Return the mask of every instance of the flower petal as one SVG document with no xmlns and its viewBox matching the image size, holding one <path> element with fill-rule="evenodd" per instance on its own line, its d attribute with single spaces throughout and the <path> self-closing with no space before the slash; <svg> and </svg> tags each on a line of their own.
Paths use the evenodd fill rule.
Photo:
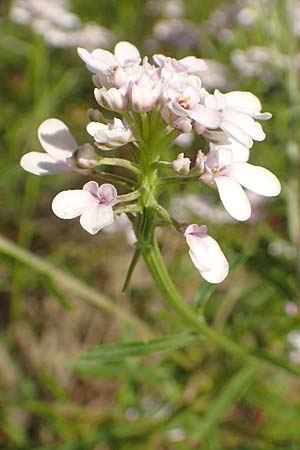
<svg viewBox="0 0 300 450">
<path fill-rule="evenodd" d="M 277 177 L 271 172 L 263 167 L 252 165 L 248 163 L 238 162 L 234 162 L 228 169 L 228 173 L 231 178 L 243 186 L 247 189 L 261 195 L 269 197 L 277 196 L 281 190 L 281 186 L 279 181 Z"/>
<path fill-rule="evenodd" d="M 105 183 L 101 185 L 98 190 L 98 196 L 101 200 L 101 203 L 104 203 L 108 205 L 113 203 L 117 197 L 117 191 L 114 185 L 113 185 L 109 183 Z"/>
<path fill-rule="evenodd" d="M 227 176 L 219 176 L 214 179 L 217 186 L 220 198 L 226 211 L 234 218 L 240 221 L 244 221 L 249 219 L 251 215 L 251 206 L 246 194 L 240 184 Z"/>
<path fill-rule="evenodd" d="M 91 122 L 87 125 L 86 129 L 89 135 L 93 137 L 95 136 L 95 135 L 98 131 L 102 131 L 107 129 L 107 125 L 103 123 L 99 122 Z"/>
<path fill-rule="evenodd" d="M 67 158 L 71 157 L 73 153 L 78 147 L 77 143 L 71 134 L 67 126 L 63 122 L 55 118 L 51 118 L 46 120 L 39 126 L 38 131 L 38 136 L 41 144 L 45 151 L 56 161 L 62 162 L 66 162 Z"/>
<path fill-rule="evenodd" d="M 63 191 L 57 194 L 54 198 L 52 204 L 52 209 L 55 215 L 63 219 L 71 219 L 76 217 L 80 215 L 85 211 L 89 209 L 93 208 L 93 206 L 98 204 L 98 200 L 89 193 L 89 191 L 76 189 L 77 190 L 69 190 Z"/>
<path fill-rule="evenodd" d="M 255 115 L 260 112 L 262 108 L 260 100 L 256 96 L 250 92 L 244 91 L 234 91 L 225 94 L 226 101 L 227 107 L 250 115 Z"/>
<path fill-rule="evenodd" d="M 88 232 L 93 235 L 100 231 L 104 227 L 111 225 L 114 221 L 114 216 L 112 207 L 108 205 L 98 204 L 87 210 L 81 215 L 80 222 L 81 226 Z"/>
<path fill-rule="evenodd" d="M 80 57 L 85 63 L 87 67 L 90 72 L 94 73 L 106 71 L 108 67 L 117 65 L 117 61 L 113 54 L 106 50 L 100 49 L 96 49 L 90 53 L 86 49 L 82 48 L 78 48 L 77 50 Z"/>
<path fill-rule="evenodd" d="M 201 237 L 193 235 L 188 234 L 186 237 L 186 241 L 189 248 L 189 254 L 195 267 L 201 272 L 204 271 L 206 272 L 212 269 L 214 262 L 210 257 L 208 247 L 205 240 Z"/>
<path fill-rule="evenodd" d="M 180 63 L 187 69 L 187 73 L 191 74 L 200 75 L 203 71 L 207 70 L 207 65 L 205 61 L 203 59 L 197 58 L 193 56 L 188 56 L 179 60 Z"/>
<path fill-rule="evenodd" d="M 221 118 L 219 112 L 210 108 L 206 108 L 202 105 L 197 105 L 192 111 L 189 116 L 194 120 L 207 128 L 214 129 L 218 128 L 220 124 L 221 120 Z"/>
<path fill-rule="evenodd" d="M 205 243 L 208 250 L 207 257 L 214 262 L 210 270 L 206 271 L 202 271 L 200 272 L 203 278 L 207 281 L 215 284 L 220 283 L 227 277 L 229 270 L 229 266 L 228 262 L 221 249 L 219 245 L 215 239 L 208 235 L 204 236 L 206 237 L 201 238 Z"/>
<path fill-rule="evenodd" d="M 82 189 L 89 192 L 91 194 L 96 197 L 98 197 L 98 193 L 99 187 L 98 183 L 95 181 L 90 181 L 86 183 L 85 184 Z"/>
<path fill-rule="evenodd" d="M 222 114 L 222 122 L 221 127 L 226 133 L 226 130 L 223 125 L 229 122 L 236 127 L 241 129 L 244 133 L 253 139 L 258 141 L 262 141 L 266 137 L 261 125 L 257 122 L 251 117 L 241 112 L 238 112 L 232 109 L 226 109 Z M 234 136 L 231 136 L 237 139 L 241 143 L 249 147 L 251 147 Z"/>
<path fill-rule="evenodd" d="M 41 176 L 54 174 L 67 172 L 73 170 L 63 162 L 57 162 L 47 154 L 39 152 L 30 152 L 22 156 L 20 161 L 20 165 L 21 165 L 23 169 L 33 174 Z"/>
<path fill-rule="evenodd" d="M 221 249 L 216 241 L 210 236 L 206 234 L 207 229 L 206 226 L 198 226 L 194 224 L 187 227 L 185 234 L 186 240 L 189 247 L 189 254 L 193 263 L 204 279 L 211 283 L 219 283 L 223 281 L 228 274 L 229 266 L 227 261 Z"/>
<path fill-rule="evenodd" d="M 117 43 L 115 47 L 114 52 L 116 58 L 120 64 L 121 66 L 125 66 L 129 64 L 138 63 L 140 63 L 141 59 L 140 54 L 137 48 L 132 44 L 126 41 L 122 41 L 118 43 Z"/>
</svg>

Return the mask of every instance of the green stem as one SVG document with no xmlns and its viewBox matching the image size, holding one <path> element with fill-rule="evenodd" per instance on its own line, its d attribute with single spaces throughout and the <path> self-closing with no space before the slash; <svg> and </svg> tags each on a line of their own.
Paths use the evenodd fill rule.
<svg viewBox="0 0 300 450">
<path fill-rule="evenodd" d="M 137 175 L 140 175 L 140 170 L 136 164 L 130 161 L 120 158 L 108 158 L 104 157 L 99 159 L 99 164 L 98 166 L 104 165 L 109 166 L 117 166 L 125 168 L 133 173 Z"/>
<path fill-rule="evenodd" d="M 121 203 L 125 202 L 129 202 L 135 200 L 139 198 L 141 194 L 140 190 L 135 190 L 131 192 L 130 192 L 127 194 L 118 195 L 117 198 L 114 203 L 115 205 Z"/>
</svg>

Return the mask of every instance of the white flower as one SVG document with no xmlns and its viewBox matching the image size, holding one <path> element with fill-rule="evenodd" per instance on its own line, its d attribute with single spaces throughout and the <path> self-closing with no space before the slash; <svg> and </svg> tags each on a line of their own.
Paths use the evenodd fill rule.
<svg viewBox="0 0 300 450">
<path fill-rule="evenodd" d="M 116 188 L 112 185 L 107 183 L 103 184 L 99 187 L 98 183 L 94 181 L 90 181 L 83 186 L 82 190 L 79 189 L 63 191 L 56 195 L 52 203 L 52 209 L 55 215 L 63 219 L 72 219 L 80 216 L 80 224 L 86 231 L 93 235 L 100 231 L 104 227 L 111 225 L 114 221 L 113 207 L 112 206 L 117 196 Z"/>
<path fill-rule="evenodd" d="M 141 60 L 139 52 L 137 48 L 132 44 L 126 41 L 122 41 L 117 43 L 114 49 L 114 54 L 106 50 L 100 49 L 94 49 L 91 53 L 86 50 L 82 48 L 78 48 L 78 53 L 81 59 L 86 63 L 87 69 L 93 73 L 106 73 L 110 71 L 116 70 L 117 67 L 124 67 L 129 66 L 133 64 L 139 64 Z"/>
<path fill-rule="evenodd" d="M 277 196 L 281 190 L 281 186 L 279 181 L 275 175 L 263 167 L 255 166 L 245 162 L 234 162 L 231 150 L 228 148 L 222 148 L 219 150 L 210 150 L 204 162 L 204 174 L 200 177 L 206 184 L 217 188 L 219 195 L 224 207 L 231 216 L 237 220 L 244 221 L 249 219 L 251 215 L 251 208 L 250 203 L 246 194 L 242 187 L 263 196 L 270 197 Z"/>
<path fill-rule="evenodd" d="M 219 283 L 223 281 L 228 274 L 229 268 L 228 262 L 223 253 L 216 240 L 207 234 L 207 228 L 205 225 L 199 226 L 195 224 L 187 226 L 185 233 L 186 242 L 189 247 L 189 254 L 194 265 L 198 270 L 204 279 L 211 283 Z"/>
<path fill-rule="evenodd" d="M 38 128 L 38 137 L 40 142 L 46 153 L 38 152 L 30 152 L 22 156 L 20 163 L 25 170 L 36 175 L 47 175 L 66 172 L 76 169 L 74 165 L 73 154 L 78 149 L 78 145 L 68 128 L 63 122 L 55 118 L 51 118 L 44 121 Z"/>
<path fill-rule="evenodd" d="M 125 126 L 123 122 L 119 118 L 114 118 L 113 123 L 106 124 L 98 122 L 90 122 L 87 126 L 87 131 L 94 139 L 98 148 L 102 150 L 108 150 L 122 146 L 133 140 L 133 135 L 131 130 Z"/>
<path fill-rule="evenodd" d="M 253 145 L 253 140 L 261 141 L 265 139 L 265 134 L 260 124 L 253 119 L 267 120 L 271 117 L 271 113 L 261 113 L 261 104 L 258 98 L 250 92 L 235 91 L 224 94 L 217 90 L 215 90 L 214 94 L 207 94 L 204 99 L 204 105 L 208 108 L 219 112 L 220 116 L 220 127 L 227 135 L 241 144 L 249 148 Z"/>
</svg>

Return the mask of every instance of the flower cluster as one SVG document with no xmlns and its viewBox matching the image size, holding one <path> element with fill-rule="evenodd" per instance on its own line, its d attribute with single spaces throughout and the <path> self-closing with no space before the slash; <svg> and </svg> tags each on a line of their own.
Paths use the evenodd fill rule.
<svg viewBox="0 0 300 450">
<path fill-rule="evenodd" d="M 89 23 L 83 24 L 78 16 L 70 11 L 70 6 L 68 0 L 14 0 L 11 5 L 10 18 L 15 22 L 21 25 L 30 26 L 33 32 L 38 35 L 41 35 L 49 46 L 61 48 L 77 47 L 79 45 L 84 45 L 91 49 L 99 45 L 107 47 L 112 41 L 113 36 L 107 29 L 93 23 Z"/>
<path fill-rule="evenodd" d="M 113 120 L 107 120 L 97 111 L 92 111 L 93 120 L 87 126 L 87 133 L 93 138 L 94 146 L 88 143 L 79 147 L 64 123 L 56 119 L 48 119 L 40 125 L 38 133 L 39 139 L 46 153 L 31 152 L 23 156 L 21 164 L 25 170 L 38 175 L 45 175 L 73 170 L 119 184 L 122 190 L 125 185 L 127 192 L 119 196 L 113 184 L 105 183 L 99 187 L 97 181 L 88 181 L 83 188 L 61 192 L 53 200 L 52 209 L 57 216 L 64 219 L 71 219 L 79 216 L 82 227 L 91 234 L 97 233 L 100 229 L 113 223 L 115 214 L 126 213 L 132 222 L 139 243 L 147 241 L 145 233 L 159 225 L 162 221 L 184 233 L 192 262 L 206 280 L 212 283 L 219 283 L 228 275 L 228 262 L 216 241 L 208 235 L 206 226 L 188 225 L 176 222 L 159 202 L 161 192 L 167 189 L 169 182 L 202 182 L 216 190 L 226 210 L 235 220 L 246 221 L 251 217 L 250 203 L 244 188 L 262 196 L 271 197 L 280 194 L 280 182 L 269 170 L 248 163 L 251 148 L 254 142 L 265 140 L 265 134 L 259 121 L 271 118 L 271 113 L 262 113 L 262 106 L 257 97 L 249 92 L 236 91 L 225 93 L 216 90 L 211 94 L 201 85 L 201 74 L 206 68 L 205 61 L 190 55 L 179 60 L 159 54 L 153 55 L 153 64 L 146 57 L 142 59 L 137 48 L 129 42 L 119 42 L 112 53 L 101 48 L 91 52 L 82 48 L 78 48 L 79 55 L 92 75 L 96 102 L 105 110 L 113 111 L 116 115 Z M 193 132 L 201 135 L 208 144 L 209 152 L 199 150 L 193 162 L 182 153 L 175 159 L 163 160 L 170 145 L 182 134 Z M 126 177 L 105 169 L 109 166 L 118 166 L 130 174 Z M 124 145 L 128 147 L 126 158 L 115 157 L 116 149 L 121 153 Z M 151 227 L 140 226 L 151 218 Z M 172 171 L 172 177 L 165 176 L 165 171 Z M 129 150 L 133 156 L 128 159 Z"/>
</svg>

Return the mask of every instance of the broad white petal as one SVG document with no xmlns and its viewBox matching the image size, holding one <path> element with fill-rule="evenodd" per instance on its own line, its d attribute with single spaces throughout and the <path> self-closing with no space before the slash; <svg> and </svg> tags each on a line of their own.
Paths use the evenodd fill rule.
<svg viewBox="0 0 300 450">
<path fill-rule="evenodd" d="M 207 65 L 203 59 L 197 58 L 193 56 L 188 56 L 179 60 L 180 63 L 187 69 L 188 73 L 197 75 L 206 70 L 207 69 Z"/>
<path fill-rule="evenodd" d="M 224 127 L 224 123 L 229 122 L 240 128 L 243 132 L 254 140 L 261 141 L 265 139 L 265 134 L 260 123 L 256 122 L 253 118 L 244 113 L 235 111 L 231 109 L 226 109 L 222 114 L 222 125 L 221 127 L 225 132 Z"/>
<path fill-rule="evenodd" d="M 38 136 L 41 144 L 45 151 L 55 160 L 61 162 L 61 161 L 66 162 L 67 158 L 71 157 L 73 153 L 78 147 L 77 143 L 71 134 L 67 126 L 63 122 L 55 118 L 51 118 L 46 120 L 39 126 L 38 131 Z"/>
<path fill-rule="evenodd" d="M 229 270 L 229 266 L 228 262 L 221 249 L 218 243 L 211 236 L 207 235 L 201 239 L 206 242 L 205 243 L 208 250 L 207 257 L 213 261 L 212 267 L 207 271 L 202 271 L 200 272 L 203 278 L 207 281 L 211 283 L 220 283 L 227 277 Z"/>
<path fill-rule="evenodd" d="M 226 99 L 226 103 L 228 107 L 238 111 L 243 112 L 252 116 L 260 112 L 262 108 L 260 100 L 256 96 L 250 92 L 244 91 L 235 91 L 224 94 Z"/>
<path fill-rule="evenodd" d="M 80 222 L 81 226 L 88 232 L 93 235 L 100 231 L 104 227 L 111 225 L 114 221 L 114 216 L 112 207 L 108 205 L 98 204 L 87 210 L 81 215 Z"/>
<path fill-rule="evenodd" d="M 56 162 L 52 157 L 45 153 L 37 152 L 30 152 L 22 156 L 20 161 L 20 165 L 21 165 L 23 169 L 33 174 L 41 176 L 54 174 L 67 172 L 73 169 L 63 163 Z"/>
<path fill-rule="evenodd" d="M 215 129 L 219 127 L 220 126 L 221 118 L 219 112 L 210 108 L 206 108 L 201 105 L 199 105 L 192 110 L 189 116 L 194 120 L 207 128 L 211 129 Z"/>
<path fill-rule="evenodd" d="M 117 43 L 115 47 L 114 52 L 116 58 L 121 66 L 125 66 L 129 64 L 138 63 L 141 61 L 140 53 L 139 52 L 137 48 L 132 44 L 126 41 L 122 41 L 118 43 Z"/>
<path fill-rule="evenodd" d="M 98 49 L 95 50 L 91 53 L 86 50 L 87 49 L 79 48 L 77 50 L 80 57 L 85 63 L 89 71 L 93 73 L 101 72 L 106 71 L 108 67 L 117 65 L 116 59 L 112 53 L 106 50 Z"/>
<path fill-rule="evenodd" d="M 108 126 L 106 124 L 99 122 L 91 122 L 87 125 L 86 129 L 89 135 L 93 137 L 95 136 L 95 135 L 98 131 L 102 131 L 107 130 Z"/>
<path fill-rule="evenodd" d="M 186 241 L 188 245 L 189 249 L 189 254 L 195 267 L 201 272 L 204 271 L 208 271 L 212 269 L 214 262 L 211 258 L 209 253 L 209 249 L 205 240 L 203 237 L 192 235 L 186 235 Z"/>
<path fill-rule="evenodd" d="M 55 215 L 63 219 L 71 219 L 81 215 L 85 210 L 93 208 L 93 206 L 98 204 L 98 200 L 91 195 L 87 190 L 81 190 L 77 189 L 75 190 L 69 190 L 63 191 L 56 195 L 53 200 L 52 205 L 52 209 Z"/>
<path fill-rule="evenodd" d="M 214 149 L 219 151 L 222 149 L 228 149 L 231 151 L 232 155 L 232 161 L 235 162 L 247 162 L 249 158 L 250 154 L 250 149 L 246 147 L 238 142 L 230 138 L 229 138 L 231 142 L 228 144 L 212 144 Z"/>
<path fill-rule="evenodd" d="M 260 195 L 270 197 L 277 196 L 281 190 L 281 186 L 279 181 L 277 177 L 271 172 L 263 167 L 252 165 L 248 163 L 236 162 L 231 165 L 228 169 L 228 173 L 231 178 L 243 186 L 247 189 L 252 191 Z"/>
<path fill-rule="evenodd" d="M 251 148 L 253 145 L 253 141 L 250 136 L 243 131 L 239 126 L 234 123 L 230 121 L 224 120 L 222 120 L 220 127 L 228 136 L 242 145 L 246 147 Z"/>
<path fill-rule="evenodd" d="M 246 194 L 240 184 L 227 176 L 219 176 L 214 178 L 219 194 L 221 200 L 225 209 L 231 216 L 237 220 L 242 221 L 248 220 L 251 215 L 251 206 Z"/>
<path fill-rule="evenodd" d="M 201 270 L 194 258 L 194 256 L 190 251 L 190 255 L 193 263 L 200 273 L 203 278 L 210 283 L 221 283 L 227 277 L 229 269 L 229 265 L 227 260 L 219 245 L 215 239 L 208 235 L 199 239 L 201 239 L 205 245 L 206 249 L 206 254 L 201 257 L 214 261 L 209 270 Z"/>
</svg>

